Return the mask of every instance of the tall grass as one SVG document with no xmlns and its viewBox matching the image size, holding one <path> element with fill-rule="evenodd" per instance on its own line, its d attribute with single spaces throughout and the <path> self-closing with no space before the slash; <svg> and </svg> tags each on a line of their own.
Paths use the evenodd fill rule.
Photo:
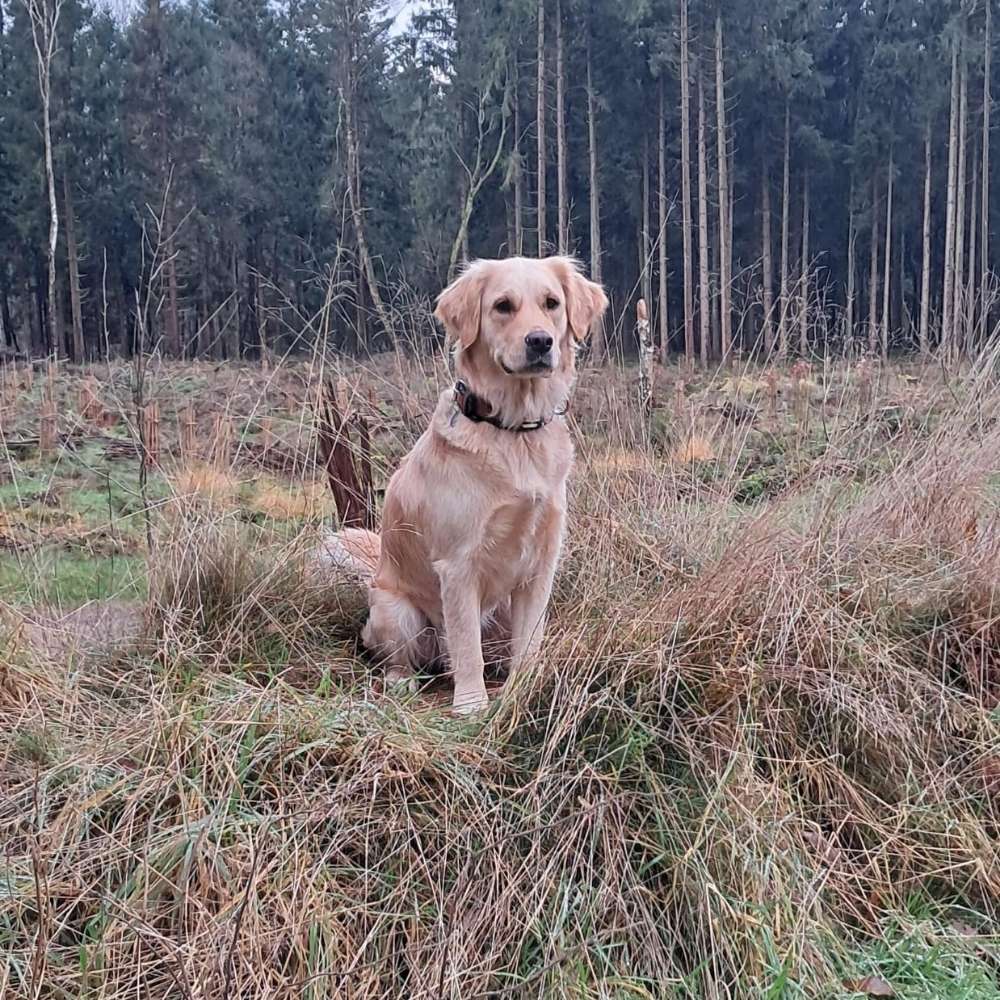
<svg viewBox="0 0 1000 1000">
<path fill-rule="evenodd" d="M 755 422 L 741 423 L 719 406 L 720 384 L 690 386 L 687 410 L 650 437 L 636 424 L 630 386 L 622 379 L 587 380 L 575 408 L 581 455 L 572 491 L 571 528 L 539 666 L 508 686 L 484 720 L 454 720 L 431 697 L 400 704 L 354 654 L 364 597 L 350 581 L 316 581 L 309 538 L 246 524 L 218 505 L 176 503 L 152 566 L 149 644 L 70 671 L 10 636 L 0 655 L 0 995 L 122 997 L 845 997 L 876 972 L 903 995 L 916 982 L 950 982 L 960 973 L 913 972 L 922 943 L 950 970 L 968 967 L 969 997 L 1000 992 L 994 955 L 1000 901 L 1000 394 L 990 368 L 944 383 L 925 371 L 921 396 L 889 414 L 885 396 L 862 412 L 841 368 L 817 376 L 828 403 L 819 402 L 807 431 L 782 413 L 769 423 L 761 388 L 745 402 L 759 412 Z M 681 444 L 696 432 L 712 445 L 696 454 Z M 916 907 L 933 916 L 898 927 Z"/>
</svg>

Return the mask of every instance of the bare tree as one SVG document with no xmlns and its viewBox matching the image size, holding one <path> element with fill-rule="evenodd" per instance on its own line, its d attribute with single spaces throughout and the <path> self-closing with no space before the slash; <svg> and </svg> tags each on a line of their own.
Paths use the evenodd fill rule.
<svg viewBox="0 0 1000 1000">
<path fill-rule="evenodd" d="M 979 335 L 980 343 L 984 344 L 988 335 L 989 310 L 988 305 L 989 257 L 989 184 L 990 156 L 991 78 L 992 32 L 992 0 L 985 2 L 984 77 L 982 142 L 982 186 L 980 215 L 981 237 L 980 310 L 980 326 Z"/>
<path fill-rule="evenodd" d="M 887 359 L 890 318 L 890 308 L 892 277 L 891 266 L 892 220 L 894 169 L 893 153 L 890 148 L 887 174 L 885 236 L 883 294 L 881 332 L 881 350 L 883 359 Z"/>
<path fill-rule="evenodd" d="M 454 276 L 462 249 L 467 243 L 468 230 L 477 197 L 483 186 L 496 170 L 502 158 L 505 147 L 508 118 L 505 99 L 501 117 L 500 131 L 492 155 L 488 155 L 485 146 L 490 133 L 493 129 L 488 110 L 491 88 L 485 87 L 479 94 L 477 113 L 477 136 L 474 157 L 470 164 L 462 163 L 466 174 L 466 189 L 460 213 L 459 227 L 452 245 L 449 261 L 448 276 L 450 281 Z"/>
<path fill-rule="evenodd" d="M 591 252 L 591 279 L 600 284 L 602 275 L 600 210 L 596 116 L 596 103 L 592 75 L 592 42 L 591 37 L 592 27 L 588 16 L 586 44 L 587 100 L 589 163 L 590 248 Z M 592 338 L 592 356 L 595 364 L 603 364 L 606 353 L 606 337 L 603 315 L 595 320 Z"/>
<path fill-rule="evenodd" d="M 567 173 L 567 148 L 565 110 L 565 78 L 563 39 L 562 9 L 561 0 L 556 0 L 555 10 L 556 28 L 556 119 L 557 141 L 557 170 L 558 250 L 560 254 L 568 254 L 570 245 L 569 222 L 569 203 Z"/>
<path fill-rule="evenodd" d="M 761 199 L 760 203 L 761 227 L 762 275 L 763 338 L 764 350 L 769 356 L 774 350 L 772 231 L 770 181 L 766 157 L 762 155 L 761 174 Z"/>
<path fill-rule="evenodd" d="M 952 349 L 952 334 L 955 264 L 955 225 L 958 116 L 959 104 L 958 44 L 952 41 L 951 96 L 949 126 L 948 165 L 943 297 L 941 343 L 943 349 L 947 351 Z"/>
<path fill-rule="evenodd" d="M 784 148 L 783 171 L 780 281 L 780 298 L 778 322 L 778 350 L 783 358 L 787 353 L 787 325 L 789 306 L 789 226 L 790 204 L 790 102 L 786 96 L 784 123 Z"/>
<path fill-rule="evenodd" d="M 719 244 L 720 266 L 719 274 L 721 333 L 721 355 L 724 362 L 728 359 L 731 347 L 731 235 L 730 231 L 731 215 L 731 206 L 729 190 L 728 151 L 725 99 L 723 33 L 721 5 L 716 12 L 715 37 L 715 59 L 718 175 L 719 225 Z"/>
<path fill-rule="evenodd" d="M 42 108 L 46 183 L 49 203 L 49 236 L 47 250 L 48 284 L 47 296 L 49 352 L 56 356 L 60 353 L 58 311 L 56 288 L 56 256 L 59 228 L 59 220 L 54 171 L 51 119 L 51 70 L 57 47 L 57 29 L 63 0 L 23 0 L 31 21 L 32 39 L 36 57 L 37 80 Z"/>
<path fill-rule="evenodd" d="M 690 37 L 688 13 L 688 0 L 680 0 L 680 62 L 681 116 L 682 221 L 683 254 L 684 334 L 685 358 L 690 364 L 694 359 L 692 227 L 692 210 L 690 144 L 690 78 L 689 59 Z"/>
<path fill-rule="evenodd" d="M 659 79 L 659 104 L 657 149 L 658 157 L 658 318 L 661 362 L 666 364 L 669 353 L 669 344 L 667 250 L 667 238 L 666 233 L 667 219 L 666 164 L 665 156 L 666 138 L 666 119 L 664 95 L 664 79 L 662 73 Z"/>
<path fill-rule="evenodd" d="M 545 0 L 538 0 L 537 23 L 537 99 L 536 122 L 537 151 L 537 244 L 539 257 L 544 256 L 546 240 L 546 168 L 547 160 L 545 126 L 546 112 L 545 28 Z"/>
<path fill-rule="evenodd" d="M 702 364 L 707 366 L 710 355 L 710 325 L 708 215 L 707 165 L 706 158 L 706 130 L 703 76 L 700 59 L 697 68 L 697 89 L 698 111 L 697 140 L 699 212 L 699 309 L 700 355 Z"/>
<path fill-rule="evenodd" d="M 919 327 L 919 347 L 921 354 L 927 354 L 929 343 L 930 279 L 931 247 L 931 195 L 932 167 L 932 134 L 930 117 L 928 119 L 925 134 L 925 156 L 922 249 L 921 293 Z"/>
</svg>

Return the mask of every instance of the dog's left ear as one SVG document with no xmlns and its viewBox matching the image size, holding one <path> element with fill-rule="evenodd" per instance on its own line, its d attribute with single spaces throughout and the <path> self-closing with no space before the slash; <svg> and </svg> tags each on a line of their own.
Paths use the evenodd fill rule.
<svg viewBox="0 0 1000 1000">
<path fill-rule="evenodd" d="M 555 270 L 565 293 L 568 324 L 572 334 L 577 342 L 585 340 L 594 321 L 602 316 L 608 305 L 608 299 L 601 285 L 587 279 L 581 274 L 579 262 L 570 257 L 559 257 L 546 258 L 546 263 Z"/>
<path fill-rule="evenodd" d="M 485 276 L 485 263 L 478 261 L 469 265 L 463 273 L 442 291 L 438 298 L 434 315 L 444 327 L 449 340 L 457 340 L 463 349 L 469 348 L 478 337 L 481 323 L 482 295 Z"/>
</svg>

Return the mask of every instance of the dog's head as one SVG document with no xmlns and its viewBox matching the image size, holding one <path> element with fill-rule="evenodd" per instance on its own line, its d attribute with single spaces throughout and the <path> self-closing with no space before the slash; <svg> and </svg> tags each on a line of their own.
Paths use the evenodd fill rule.
<svg viewBox="0 0 1000 1000">
<path fill-rule="evenodd" d="M 568 256 L 539 259 L 476 260 L 440 294 L 435 315 L 458 346 L 460 366 L 517 379 L 536 379 L 573 371 L 576 345 L 585 339 L 593 322 L 607 307 L 607 298 L 601 286 L 583 277 L 576 261 Z"/>
</svg>

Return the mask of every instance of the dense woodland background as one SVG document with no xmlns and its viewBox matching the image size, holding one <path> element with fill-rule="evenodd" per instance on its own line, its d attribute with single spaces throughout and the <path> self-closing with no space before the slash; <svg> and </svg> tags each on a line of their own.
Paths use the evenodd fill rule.
<svg viewBox="0 0 1000 1000">
<path fill-rule="evenodd" d="M 803 353 L 843 347 L 973 350 L 993 333 L 998 198 L 990 197 L 999 156 L 990 157 L 992 0 L 460 0 L 422 4 L 402 27 L 374 0 L 144 0 L 131 10 L 112 11 L 84 0 L 0 0 L 0 341 L 9 351 L 83 358 L 156 347 L 168 355 L 235 357 L 307 347 L 318 337 L 345 349 L 378 350 L 435 338 L 426 304 L 466 257 L 567 250 L 578 254 L 613 294 L 613 322 L 597 334 L 596 353 L 632 351 L 634 300 L 647 298 L 660 347 L 707 359 L 764 347 Z"/>
</svg>

